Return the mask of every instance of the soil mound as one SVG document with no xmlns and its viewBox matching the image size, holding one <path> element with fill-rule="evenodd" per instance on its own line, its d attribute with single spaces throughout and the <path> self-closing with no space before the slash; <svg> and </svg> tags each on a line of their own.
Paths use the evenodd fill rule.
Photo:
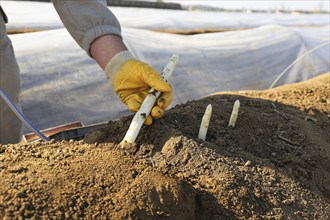
<svg viewBox="0 0 330 220">
<path fill-rule="evenodd" d="M 84 140 L 78 142 L 72 141 L 10 145 L 0 146 L 0 218 L 42 218 L 131 219 L 303 219 L 328 219 L 330 215 L 330 107 L 330 74 L 328 73 L 303 83 L 295 84 L 264 91 L 252 91 L 215 94 L 200 100 L 190 101 L 168 110 L 163 118 L 158 120 L 151 126 L 143 127 L 136 142 L 137 151 L 132 155 L 118 150 L 118 144 L 123 138 L 131 121 L 132 116 L 109 122 L 106 128 L 91 132 Z M 208 104 L 212 104 L 213 112 L 206 141 L 198 140 L 198 133 L 201 119 Z M 237 123 L 235 128 L 228 128 L 228 123 L 235 100 L 240 100 L 241 106 Z"/>
</svg>

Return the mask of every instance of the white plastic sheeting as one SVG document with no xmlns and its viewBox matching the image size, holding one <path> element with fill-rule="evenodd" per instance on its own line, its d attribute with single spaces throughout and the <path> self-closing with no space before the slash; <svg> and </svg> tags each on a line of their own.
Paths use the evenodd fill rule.
<svg viewBox="0 0 330 220">
<path fill-rule="evenodd" d="M 8 17 L 9 21 L 7 25 L 7 30 L 26 29 L 46 30 L 47 29 L 61 28 L 64 27 L 59 18 L 57 14 L 55 9 L 51 3 L 38 2 L 16 1 L 7 1 L 1 0 L 1 5 Z"/>
<path fill-rule="evenodd" d="M 269 87 L 279 74 L 296 59 L 309 50 L 329 40 L 329 26 L 317 27 L 286 27 L 282 25 L 269 25 L 247 30 L 186 36 L 162 33 L 141 29 L 123 27 L 123 36 L 127 45 L 136 57 L 148 63 L 160 72 L 173 53 L 180 54 L 180 60 L 170 81 L 174 89 L 174 98 L 172 106 L 193 99 L 197 99 L 214 92 L 230 90 L 264 89 Z M 108 121 L 129 114 L 126 108 L 114 94 L 103 72 L 98 65 L 81 50 L 65 30 L 61 29 L 11 36 L 21 71 L 22 79 L 22 104 L 25 115 L 40 129 L 78 120 L 86 124 Z M 303 58 L 294 66 L 279 80 L 278 85 L 302 81 L 322 73 L 329 71 L 329 45 Z M 191 24 L 196 17 L 193 13 L 186 20 L 191 19 Z M 257 15 L 250 15 L 258 22 L 258 16 L 265 17 L 266 15 Z M 298 22 L 292 19 L 291 23 L 301 24 L 301 20 L 297 18 Z M 159 20 L 163 21 L 164 14 L 159 13 Z M 135 14 L 139 14 L 140 9 L 134 9 Z M 131 16 L 132 10 L 127 15 L 127 19 Z M 237 14 L 232 14 L 234 20 Z M 212 14 L 209 20 L 214 19 Z"/>
<path fill-rule="evenodd" d="M 304 52 L 324 42 L 322 35 L 326 35 L 323 29 L 314 29 L 312 37 L 308 31 L 297 30 L 280 26 L 266 26 L 260 28 L 243 31 L 186 36 L 166 34 L 143 30 L 124 28 L 123 35 L 130 50 L 139 58 L 147 62 L 160 71 L 174 52 L 180 54 L 180 61 L 170 81 L 174 89 L 174 98 L 173 105 L 192 99 L 197 99 L 214 92 L 229 90 L 264 89 L 269 87 L 279 73 Z M 125 107 L 114 94 L 102 71 L 92 59 L 88 58 L 85 54 L 68 35 L 65 29 L 12 36 L 21 70 L 23 86 L 22 99 L 23 108 L 28 117 L 38 126 L 42 128 L 78 120 L 86 124 L 94 123 L 116 118 L 128 114 Z M 329 71 L 329 47 L 319 49 L 315 54 L 302 59 L 279 81 L 278 85 L 301 81 L 325 72 Z M 315 33 L 319 33 L 318 38 Z M 148 41 L 145 40 L 148 35 Z"/>
<path fill-rule="evenodd" d="M 237 29 L 257 27 L 264 25 L 269 25 L 276 24 L 284 26 L 321 26 L 329 24 L 329 15 L 315 14 L 317 15 L 301 14 L 257 14 L 235 13 L 210 12 L 196 11 L 187 11 L 135 8 L 109 7 L 112 11 L 119 19 L 123 27 L 164 30 L 180 30 L 203 29 Z M 8 30 L 29 28 L 32 29 L 53 29 L 63 26 L 52 4 L 50 3 L 11 1 L 0 1 L 8 16 L 10 21 L 8 25 Z"/>
</svg>

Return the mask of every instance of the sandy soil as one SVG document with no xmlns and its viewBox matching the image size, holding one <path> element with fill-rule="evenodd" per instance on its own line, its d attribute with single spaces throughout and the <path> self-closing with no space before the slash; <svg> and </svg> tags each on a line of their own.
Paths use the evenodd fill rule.
<svg viewBox="0 0 330 220">
<path fill-rule="evenodd" d="M 200 100 L 190 101 L 170 109 L 163 118 L 158 120 L 151 126 L 142 128 L 134 153 L 129 153 L 118 149 L 118 144 L 124 136 L 132 117 L 127 117 L 117 121 L 110 121 L 106 128 L 91 132 L 84 140 L 10 145 L 0 145 L 0 219 L 21 219 L 25 218 L 40 219 L 182 219 L 330 219 L 330 72 L 305 82 L 263 91 L 232 92 L 215 94 Z M 213 115 L 206 141 L 202 141 L 197 138 L 201 119 L 208 104 L 213 105 Z M 233 103 L 238 99 L 242 103 L 236 127 L 231 129 L 227 127 Z"/>
</svg>

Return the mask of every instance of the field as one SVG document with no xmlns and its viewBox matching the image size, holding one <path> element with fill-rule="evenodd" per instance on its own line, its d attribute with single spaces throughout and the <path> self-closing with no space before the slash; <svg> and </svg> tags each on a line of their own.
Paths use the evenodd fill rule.
<svg viewBox="0 0 330 220">
<path fill-rule="evenodd" d="M 85 125 L 108 122 L 105 128 L 90 132 L 83 140 L 55 141 L 0 145 L 0 219 L 168 219 L 173 220 L 198 219 L 316 219 L 325 220 L 330 219 L 330 55 L 329 44 L 330 30 L 328 14 L 235 13 L 137 8 L 109 7 L 121 23 L 123 39 L 128 48 L 136 58 L 149 64 L 158 72 L 162 71 L 172 54 L 179 54 L 180 58 L 173 75 L 169 81 L 173 88 L 173 102 L 163 118 L 154 121 L 153 125 L 142 128 L 135 146 L 124 150 L 119 147 L 133 116 L 116 96 L 102 69 L 75 42 L 63 25 L 51 3 L 23 1 L 0 1 L 10 20 L 6 27 L 13 45 L 20 69 L 22 89 L 20 97 L 23 112 L 40 130 L 80 120 Z M 202 141 L 197 136 L 205 109 L 210 103 L 214 107 L 206 140 Z M 235 100 L 240 100 L 241 106 L 236 126 L 229 129 L 228 123 Z M 24 133 L 31 132 L 25 128 Z"/>
<path fill-rule="evenodd" d="M 200 99 L 180 104 L 167 111 L 165 117 L 158 120 L 151 126 L 142 129 L 133 152 L 123 151 L 118 146 L 130 123 L 132 116 L 109 122 L 106 128 L 90 132 L 83 141 L 43 142 L 0 146 L 0 219 L 20 218 L 47 219 L 81 218 L 90 219 L 291 219 L 330 219 L 330 151 L 329 146 L 330 120 L 330 72 L 307 81 L 262 91 L 222 92 Z M 206 142 L 197 138 L 199 126 L 205 109 L 208 104 L 212 104 L 213 112 Z M 235 129 L 227 127 L 233 103 L 238 99 L 241 103 L 238 120 Z"/>
</svg>

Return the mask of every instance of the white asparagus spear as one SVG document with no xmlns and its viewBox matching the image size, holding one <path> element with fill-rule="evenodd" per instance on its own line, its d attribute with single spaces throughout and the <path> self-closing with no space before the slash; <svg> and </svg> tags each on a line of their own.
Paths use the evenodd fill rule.
<svg viewBox="0 0 330 220">
<path fill-rule="evenodd" d="M 150 112 L 161 93 L 160 92 L 155 90 L 156 89 L 151 89 L 146 97 L 137 113 L 135 115 L 125 136 L 120 145 L 123 146 L 128 143 L 129 144 L 134 144 L 135 141 L 145 120 L 150 113 Z M 171 58 L 169 63 L 165 66 L 164 70 L 163 70 L 160 75 L 166 82 L 173 72 L 176 65 L 178 61 L 179 57 L 177 54 L 173 54 Z"/>
<path fill-rule="evenodd" d="M 238 113 L 240 106 L 240 101 L 238 100 L 236 100 L 234 104 L 232 112 L 228 126 L 229 127 L 235 127 L 238 115 Z"/>
<path fill-rule="evenodd" d="M 198 137 L 204 141 L 205 141 L 207 133 L 209 126 L 210 119 L 212 114 L 212 106 L 213 105 L 209 104 L 206 109 L 201 123 Z"/>
</svg>

